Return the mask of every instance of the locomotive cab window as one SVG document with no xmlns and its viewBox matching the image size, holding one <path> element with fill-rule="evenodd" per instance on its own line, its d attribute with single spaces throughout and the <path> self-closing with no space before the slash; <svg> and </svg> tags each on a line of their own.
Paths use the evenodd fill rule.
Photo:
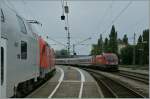
<svg viewBox="0 0 150 99">
<path fill-rule="evenodd" d="M 2 8 L 1 10 L 1 22 L 5 22 L 5 18 L 4 15 Z"/>
<path fill-rule="evenodd" d="M 1 85 L 3 85 L 4 79 L 4 49 L 5 48 L 1 47 Z"/>
<path fill-rule="evenodd" d="M 27 42 L 23 41 L 21 41 L 21 59 L 27 59 Z"/>
<path fill-rule="evenodd" d="M 27 34 L 27 32 L 26 27 L 22 18 L 18 16 L 17 17 L 21 31 L 22 32 L 25 34 Z"/>
</svg>

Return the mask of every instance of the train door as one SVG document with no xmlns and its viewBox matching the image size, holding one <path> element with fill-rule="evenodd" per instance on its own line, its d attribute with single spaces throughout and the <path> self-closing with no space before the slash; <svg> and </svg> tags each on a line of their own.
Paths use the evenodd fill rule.
<svg viewBox="0 0 150 99">
<path fill-rule="evenodd" d="M 6 97 L 6 57 L 7 59 L 6 55 L 7 57 L 6 53 L 7 49 L 6 43 L 6 39 L 1 38 L 1 43 L 0 41 L 1 45 L 1 97 Z"/>
</svg>

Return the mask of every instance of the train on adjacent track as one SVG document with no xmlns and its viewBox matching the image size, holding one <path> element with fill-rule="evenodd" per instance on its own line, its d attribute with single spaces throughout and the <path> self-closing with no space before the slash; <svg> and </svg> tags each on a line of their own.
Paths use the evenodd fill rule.
<svg viewBox="0 0 150 99">
<path fill-rule="evenodd" d="M 81 67 L 85 67 L 89 68 L 100 69 L 110 71 L 118 70 L 118 58 L 116 54 L 112 53 L 102 53 L 101 55 L 91 56 L 84 57 L 70 58 L 64 58 L 56 59 L 56 64 L 61 65 L 71 65 Z"/>
<path fill-rule="evenodd" d="M 41 82 L 49 77 L 55 70 L 55 58 L 54 51 L 42 37 L 38 36 L 39 33 L 37 32 L 33 26 L 33 23 L 28 22 L 27 20 L 22 17 L 14 10 L 3 0 L 0 2 L 1 4 L 0 8 L 1 22 L 1 50 L 1 67 L 0 65 L 1 73 L 1 87 L 0 85 L 1 92 L 0 97 L 4 98 L 11 97 L 21 97 L 22 94 L 26 93 L 34 87 L 37 83 L 37 82 Z"/>
</svg>

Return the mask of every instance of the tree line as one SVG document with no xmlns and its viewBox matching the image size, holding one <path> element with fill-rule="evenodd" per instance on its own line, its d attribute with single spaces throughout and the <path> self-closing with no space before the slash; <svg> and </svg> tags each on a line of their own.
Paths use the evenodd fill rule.
<svg viewBox="0 0 150 99">
<path fill-rule="evenodd" d="M 115 26 L 113 25 L 110 32 L 109 37 L 109 38 L 106 37 L 103 42 L 103 38 L 101 33 L 100 36 L 97 42 L 97 43 L 92 45 L 91 54 L 92 55 L 98 55 L 103 53 L 103 52 L 107 53 L 109 52 L 117 54 L 119 58 L 120 64 L 128 64 L 128 65 L 132 64 L 136 64 L 141 65 L 150 63 L 149 62 L 149 29 L 147 29 L 143 30 L 142 36 L 141 34 L 138 38 L 138 40 L 136 44 L 131 44 L 128 42 L 128 38 L 127 34 L 124 34 L 123 38 L 118 38 L 117 35 L 117 31 L 115 30 Z"/>
</svg>

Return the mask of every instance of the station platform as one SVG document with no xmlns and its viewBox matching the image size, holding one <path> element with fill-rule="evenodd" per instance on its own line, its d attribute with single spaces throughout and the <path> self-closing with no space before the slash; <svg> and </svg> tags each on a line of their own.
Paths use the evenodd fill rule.
<svg viewBox="0 0 150 99">
<path fill-rule="evenodd" d="M 52 78 L 39 88 L 25 98 L 102 98 L 104 97 L 102 92 L 94 78 L 87 72 L 78 68 L 73 67 L 69 66 L 64 66 L 60 65 L 62 66 L 56 66 L 56 73 Z"/>
</svg>

